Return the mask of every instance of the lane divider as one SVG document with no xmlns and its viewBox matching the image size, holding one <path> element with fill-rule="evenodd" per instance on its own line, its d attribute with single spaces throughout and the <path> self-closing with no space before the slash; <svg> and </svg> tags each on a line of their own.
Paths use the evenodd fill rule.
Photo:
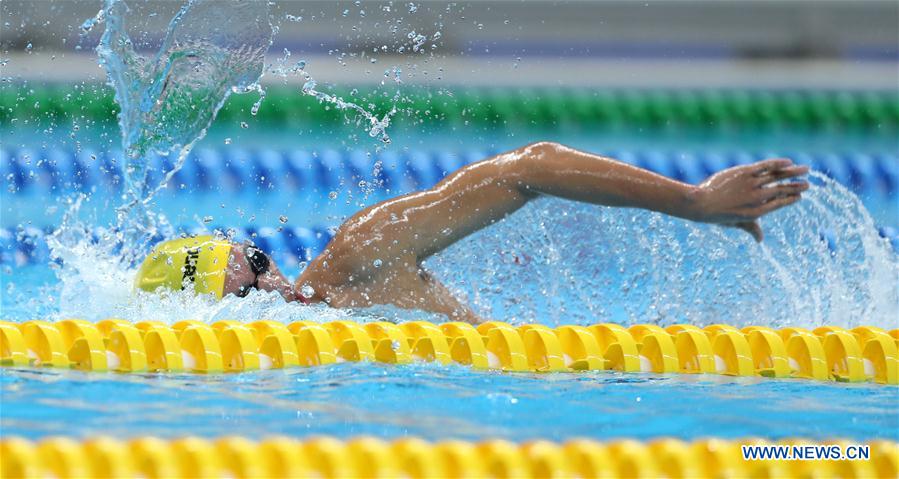
<svg viewBox="0 0 899 479">
<path fill-rule="evenodd" d="M 345 184 L 356 185 L 359 181 L 378 182 L 393 195 L 430 187 L 461 166 L 487 158 L 500 152 L 492 149 L 384 151 L 376 155 L 360 150 L 325 149 L 321 151 L 229 148 L 198 148 L 189 155 L 183 167 L 171 179 L 167 193 L 175 195 L 251 192 L 255 194 L 267 194 L 278 191 L 305 192 L 316 190 L 322 195 Z M 706 150 L 619 149 L 598 152 L 682 181 L 698 183 L 710 175 L 725 168 L 777 156 L 786 156 L 824 173 L 860 194 L 891 197 L 899 188 L 899 156 L 893 151 L 854 151 L 842 152 Z M 64 149 L 0 148 L 0 172 L 5 183 L 4 189 L 15 196 L 39 193 L 89 192 L 96 187 L 121 191 L 124 180 L 122 154 L 119 150 L 95 151 L 88 148 L 78 151 Z M 152 183 L 161 182 L 163 173 L 173 168 L 172 159 L 150 154 L 147 159 Z"/>
<path fill-rule="evenodd" d="M 274 437 L 256 441 L 237 436 L 208 439 L 193 437 L 173 439 L 141 436 L 127 440 L 99 437 L 81 439 L 50 437 L 35 442 L 16 437 L 0 438 L 0 478 L 83 477 L 223 477 L 246 478 L 284 477 L 337 478 L 369 477 L 448 478 L 474 477 L 497 478 L 524 477 L 554 478 L 663 477 L 681 478 L 704 477 L 843 477 L 847 478 L 896 477 L 899 473 L 899 443 L 886 440 L 869 441 L 869 458 L 865 460 L 744 460 L 741 445 L 817 445 L 822 443 L 801 439 L 766 441 L 756 438 L 737 440 L 707 439 L 688 442 L 676 439 L 662 438 L 646 442 L 627 440 L 604 442 L 587 439 L 575 439 L 562 443 L 539 440 L 517 443 L 496 439 L 473 442 L 454 440 L 430 442 L 412 436 L 390 441 L 364 436 L 342 440 L 331 437 L 300 439 Z M 843 452 L 856 443 L 845 440 L 832 440 L 825 444 L 840 446 Z"/>
<path fill-rule="evenodd" d="M 459 321 L 439 324 L 421 321 L 400 323 L 336 321 L 327 323 L 300 321 L 287 324 L 269 320 L 251 322 L 221 321 L 211 324 L 188 320 L 169 325 L 156 321 L 133 323 L 119 319 L 108 319 L 93 323 L 76 318 L 52 322 L 35 320 L 19 323 L 0 321 L 0 362 L 3 366 L 68 368 L 88 371 L 221 373 L 325 365 L 343 362 L 373 361 L 391 364 L 404 364 L 416 361 L 466 365 L 473 368 L 517 372 L 572 372 L 593 370 L 797 378 L 825 381 L 899 384 L 899 331 L 863 326 L 849 330 L 832 325 L 809 330 L 793 327 L 777 330 L 762 326 L 736 327 L 720 324 L 702 327 L 684 324 L 661 327 L 650 323 L 628 327 L 609 323 L 587 326 L 567 325 L 554 328 L 538 324 L 516 326 L 491 320 L 476 327 Z"/>
<path fill-rule="evenodd" d="M 405 87 L 400 102 L 376 89 L 358 87 L 329 90 L 335 96 L 358 99 L 380 113 L 396 108 L 401 112 L 392 122 L 417 127 L 460 125 L 495 129 L 538 125 L 545 130 L 581 128 L 655 128 L 660 129 L 691 128 L 729 131 L 751 129 L 846 130 L 867 130 L 884 134 L 892 133 L 899 124 L 899 95 L 893 90 L 719 89 L 647 89 L 523 88 L 457 88 L 453 90 Z M 118 112 L 111 90 L 102 85 L 40 87 L 30 84 L 13 84 L 0 91 L 0 125 L 60 123 L 70 117 L 89 122 L 113 122 Z M 311 125 L 330 127 L 346 124 L 345 111 L 323 108 L 315 98 L 300 94 L 295 89 L 271 87 L 257 115 L 250 115 L 256 95 L 232 95 L 218 114 L 218 122 L 229 124 L 251 120 L 263 127 L 292 128 Z"/>
</svg>

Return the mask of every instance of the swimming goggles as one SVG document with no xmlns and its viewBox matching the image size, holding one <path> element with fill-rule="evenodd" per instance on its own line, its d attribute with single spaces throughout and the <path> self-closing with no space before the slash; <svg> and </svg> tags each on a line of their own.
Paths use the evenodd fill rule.
<svg viewBox="0 0 899 479">
<path fill-rule="evenodd" d="M 235 295 L 239 297 L 246 297 L 251 289 L 258 289 L 259 276 L 269 271 L 270 265 L 270 258 L 258 248 L 249 245 L 244 248 L 244 253 L 251 270 L 256 276 L 253 282 L 247 286 L 241 286 Z"/>
</svg>

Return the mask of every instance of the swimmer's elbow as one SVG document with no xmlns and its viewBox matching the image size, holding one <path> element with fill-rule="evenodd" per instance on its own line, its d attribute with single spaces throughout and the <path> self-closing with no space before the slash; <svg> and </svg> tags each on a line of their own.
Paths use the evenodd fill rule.
<svg viewBox="0 0 899 479">
<path fill-rule="evenodd" d="M 522 152 L 521 157 L 525 163 L 536 163 L 541 162 L 559 155 L 560 152 L 566 148 L 565 146 L 559 143 L 550 141 L 541 141 L 532 143 L 522 148 Z"/>
<path fill-rule="evenodd" d="M 552 166 L 553 160 L 559 158 L 566 147 L 558 143 L 549 141 L 540 141 L 525 146 L 511 153 L 511 160 L 508 166 L 509 170 L 506 176 L 517 181 L 520 190 L 528 195 L 533 194 L 532 187 L 540 182 L 541 178 L 545 178 L 548 171 Z"/>
<path fill-rule="evenodd" d="M 563 145 L 559 143 L 548 141 L 542 141 L 530 144 L 514 152 L 514 161 L 516 164 L 516 170 L 527 175 L 541 174 L 553 160 L 559 158 L 567 148 Z"/>
</svg>

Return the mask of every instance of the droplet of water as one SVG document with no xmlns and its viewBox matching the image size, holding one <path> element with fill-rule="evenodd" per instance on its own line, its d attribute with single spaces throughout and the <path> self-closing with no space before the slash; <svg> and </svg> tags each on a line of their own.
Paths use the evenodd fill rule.
<svg viewBox="0 0 899 479">
<path fill-rule="evenodd" d="M 100 10 L 94 17 L 86 20 L 82 23 L 81 27 L 82 31 L 82 35 L 89 33 L 92 29 L 95 26 L 99 23 L 101 23 L 105 20 L 106 12 L 106 8 Z"/>
<path fill-rule="evenodd" d="M 208 216 L 204 216 L 202 220 L 204 224 L 208 224 L 211 223 L 214 219 L 214 217 L 210 215 L 206 215 Z"/>
<path fill-rule="evenodd" d="M 381 259 L 375 259 L 373 262 L 373 266 L 376 268 L 380 268 L 382 265 L 383 264 Z"/>
<path fill-rule="evenodd" d="M 333 200 L 337 199 L 338 195 L 339 194 L 335 191 L 331 191 L 328 195 L 329 199 Z"/>
<path fill-rule="evenodd" d="M 256 116 L 257 115 L 262 103 L 266 96 L 266 92 L 258 82 L 252 89 L 256 91 L 259 96 L 256 102 L 252 105 L 251 110 L 251 116 Z"/>
<path fill-rule="evenodd" d="M 288 221 L 288 217 L 285 215 L 280 215 L 279 218 L 279 222 L 283 224 L 286 224 Z"/>
<path fill-rule="evenodd" d="M 240 127 L 243 129 L 247 129 L 249 127 L 248 123 L 241 121 L 240 123 Z"/>
</svg>

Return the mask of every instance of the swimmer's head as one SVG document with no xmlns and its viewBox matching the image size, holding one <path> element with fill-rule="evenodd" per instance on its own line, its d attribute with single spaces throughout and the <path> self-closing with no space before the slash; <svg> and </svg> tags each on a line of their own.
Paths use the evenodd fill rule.
<svg viewBox="0 0 899 479">
<path fill-rule="evenodd" d="M 254 289 L 278 292 L 291 301 L 294 296 L 290 283 L 273 262 L 259 249 L 249 245 L 242 245 L 208 236 L 197 236 L 160 242 L 147 256 L 139 269 L 135 282 L 136 287 L 146 291 L 155 291 L 160 288 L 172 290 L 191 289 L 199 294 L 212 294 L 219 299 L 229 294 L 244 296 Z"/>
</svg>

